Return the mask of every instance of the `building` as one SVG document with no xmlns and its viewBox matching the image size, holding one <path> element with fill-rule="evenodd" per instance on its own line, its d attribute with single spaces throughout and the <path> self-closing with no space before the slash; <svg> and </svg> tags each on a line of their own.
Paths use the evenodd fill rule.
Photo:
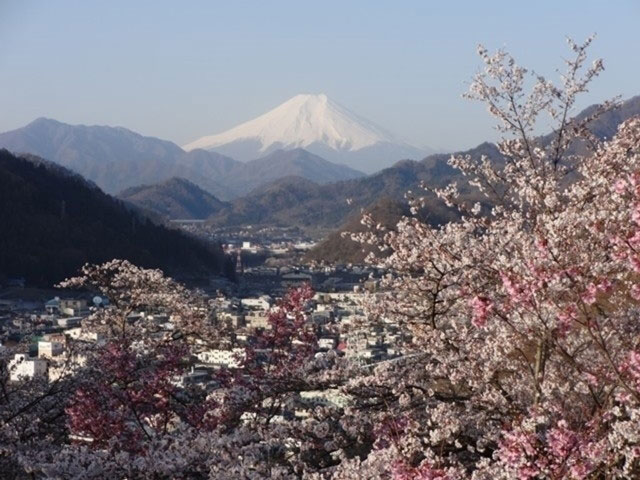
<svg viewBox="0 0 640 480">
<path fill-rule="evenodd" d="M 233 368 L 239 368 L 246 355 L 245 349 L 239 348 L 235 348 L 230 350 L 226 350 L 218 349 L 201 352 L 196 355 L 199 360 L 204 363 L 220 367 Z"/>
<path fill-rule="evenodd" d="M 50 362 L 48 370 L 48 378 L 50 383 L 58 380 L 61 378 L 75 375 L 80 368 L 86 366 L 87 358 L 85 355 L 75 355 L 71 357 L 64 353 Z"/>
<path fill-rule="evenodd" d="M 72 316 L 85 316 L 89 313 L 88 306 L 88 302 L 84 299 L 59 299 L 59 305 L 60 313 L 65 315 Z"/>
<path fill-rule="evenodd" d="M 59 297 L 55 297 L 45 303 L 45 309 L 47 313 L 51 315 L 60 313 L 60 299 Z"/>
<path fill-rule="evenodd" d="M 106 340 L 103 334 L 98 333 L 85 330 L 80 327 L 67 329 L 64 333 L 73 339 L 82 341 L 91 342 L 102 343 Z"/>
<path fill-rule="evenodd" d="M 263 311 L 250 311 L 245 314 L 245 319 L 246 327 L 253 330 L 258 329 L 270 329 L 271 325 L 269 322 L 269 316 L 267 312 Z"/>
<path fill-rule="evenodd" d="M 281 280 L 283 287 L 293 287 L 300 286 L 304 284 L 313 284 L 313 279 L 312 275 L 304 273 L 289 273 L 282 275 Z"/>
<path fill-rule="evenodd" d="M 79 327 L 81 325 L 82 317 L 61 317 L 56 320 L 56 323 L 61 327 L 66 329 L 69 328 Z"/>
<path fill-rule="evenodd" d="M 346 408 L 351 402 L 351 397 L 335 389 L 325 389 L 327 390 L 304 391 L 300 392 L 298 401 L 299 403 L 295 411 L 295 417 L 309 417 L 309 411 L 311 411 L 318 407 Z"/>
<path fill-rule="evenodd" d="M 245 324 L 245 316 L 237 312 L 229 311 L 221 311 L 216 314 L 216 318 L 219 323 L 230 328 L 234 328 L 235 329 L 243 327 Z"/>
<path fill-rule="evenodd" d="M 335 348 L 337 344 L 337 339 L 333 337 L 322 337 L 318 339 L 318 348 L 321 350 L 330 350 Z"/>
<path fill-rule="evenodd" d="M 43 359 L 56 357 L 61 355 L 64 350 L 64 343 L 57 341 L 38 341 L 38 357 Z"/>
<path fill-rule="evenodd" d="M 255 298 L 245 298 L 241 300 L 241 304 L 243 308 L 255 309 L 260 310 L 267 310 L 271 307 L 272 303 L 272 298 L 266 295 Z"/>
<path fill-rule="evenodd" d="M 14 358 L 9 361 L 8 367 L 10 374 L 10 381 L 19 381 L 25 379 L 30 379 L 38 377 L 45 377 L 47 374 L 47 368 L 48 368 L 46 360 L 37 358 L 32 358 L 25 354 L 15 354 Z"/>
</svg>

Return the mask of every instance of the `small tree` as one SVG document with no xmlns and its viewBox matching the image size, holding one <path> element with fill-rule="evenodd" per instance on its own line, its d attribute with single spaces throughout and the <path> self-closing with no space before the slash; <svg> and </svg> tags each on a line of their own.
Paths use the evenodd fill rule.
<svg viewBox="0 0 640 480">
<path fill-rule="evenodd" d="M 193 357 L 204 350 L 228 347 L 227 332 L 212 320 L 206 298 L 188 290 L 158 271 L 139 268 L 126 261 L 114 260 L 103 265 L 83 267 L 81 276 L 63 282 L 62 286 L 94 289 L 109 298 L 111 306 L 94 311 L 83 323 L 82 330 L 91 333 L 92 337 L 76 342 L 76 352 L 84 358 L 83 367 L 75 372 L 62 400 L 69 436 L 59 435 L 56 443 L 19 459 L 25 470 L 47 478 L 218 478 L 225 475 L 256 478 L 277 475 L 288 478 L 294 476 L 301 453 L 310 449 L 294 439 L 300 430 L 300 423 L 293 419 L 274 421 L 284 407 L 302 391 L 319 388 L 313 376 L 319 369 L 315 360 L 316 338 L 307 321 L 305 310 L 314 292 L 307 286 L 291 289 L 269 313 L 270 328 L 256 334 L 254 341 L 246 346 L 237 370 L 219 369 L 214 379 L 215 388 L 211 390 L 198 385 L 181 384 L 178 380 L 191 368 Z"/>
</svg>

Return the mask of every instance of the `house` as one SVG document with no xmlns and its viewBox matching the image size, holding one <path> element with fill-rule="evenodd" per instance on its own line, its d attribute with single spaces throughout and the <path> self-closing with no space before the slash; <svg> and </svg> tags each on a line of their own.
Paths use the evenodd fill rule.
<svg viewBox="0 0 640 480">
<path fill-rule="evenodd" d="M 60 313 L 70 316 L 84 316 L 88 314 L 88 304 L 87 300 L 83 299 L 59 299 L 59 305 Z"/>
<path fill-rule="evenodd" d="M 171 381 L 174 385 L 180 388 L 184 388 L 190 385 L 203 385 L 211 383 L 211 376 L 210 372 L 206 369 L 197 369 L 193 367 L 189 371 L 184 373 L 180 375 L 175 376 Z"/>
<path fill-rule="evenodd" d="M 245 319 L 244 315 L 236 312 L 223 311 L 217 313 L 216 316 L 218 322 L 230 328 L 236 329 L 241 327 L 245 325 Z"/>
<path fill-rule="evenodd" d="M 269 322 L 269 314 L 265 311 L 250 311 L 245 314 L 245 321 L 247 328 L 252 329 L 270 329 L 271 325 Z"/>
<path fill-rule="evenodd" d="M 64 331 L 65 335 L 68 335 L 71 339 L 89 342 L 94 342 L 100 344 L 104 343 L 106 339 L 103 334 L 98 333 L 85 330 L 80 327 L 76 327 Z"/>
<path fill-rule="evenodd" d="M 337 339 L 333 337 L 322 337 L 318 339 L 318 348 L 321 350 L 330 350 L 335 348 L 337 344 Z"/>
<path fill-rule="evenodd" d="M 299 393 L 298 405 L 295 411 L 295 417 L 308 417 L 313 410 L 318 407 L 323 407 L 346 408 L 351 402 L 351 397 L 335 389 L 325 389 L 327 390 L 303 391 Z"/>
<path fill-rule="evenodd" d="M 333 318 L 333 312 L 328 310 L 323 311 L 317 311 L 311 313 L 311 320 L 314 324 L 319 325 L 325 325 L 331 322 Z"/>
<path fill-rule="evenodd" d="M 60 298 L 58 297 L 54 297 L 54 298 L 46 302 L 45 303 L 45 309 L 47 313 L 51 315 L 58 314 L 60 313 Z"/>
<path fill-rule="evenodd" d="M 38 357 L 46 359 L 47 358 L 51 358 L 59 356 L 63 353 L 64 349 L 64 345 L 62 342 L 54 341 L 38 341 Z"/>
<path fill-rule="evenodd" d="M 74 355 L 70 357 L 65 353 L 51 361 L 48 370 L 48 378 L 50 383 L 58 380 L 61 378 L 74 375 L 78 370 L 87 365 L 87 357 L 84 355 Z"/>
</svg>

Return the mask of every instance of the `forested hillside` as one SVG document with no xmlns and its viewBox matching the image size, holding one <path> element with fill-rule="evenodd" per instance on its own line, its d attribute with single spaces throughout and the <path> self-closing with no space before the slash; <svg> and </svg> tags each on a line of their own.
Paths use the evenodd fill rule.
<svg viewBox="0 0 640 480">
<path fill-rule="evenodd" d="M 120 257 L 148 267 L 159 267 L 173 275 L 230 274 L 232 266 L 219 247 L 209 247 L 179 232 L 154 224 L 143 215 L 104 193 L 97 187 L 62 167 L 34 157 L 18 157 L 5 150 L 0 150 L 0 273 L 6 277 L 24 277 L 31 284 L 50 285 L 76 273 L 79 267 L 87 262 L 98 263 Z"/>
</svg>

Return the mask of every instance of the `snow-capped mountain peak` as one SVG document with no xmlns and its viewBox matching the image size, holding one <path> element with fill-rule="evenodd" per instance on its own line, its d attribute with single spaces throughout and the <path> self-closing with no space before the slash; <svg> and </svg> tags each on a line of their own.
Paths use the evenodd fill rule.
<svg viewBox="0 0 640 480">
<path fill-rule="evenodd" d="M 391 135 L 375 125 L 363 119 L 331 100 L 324 94 L 298 94 L 269 112 L 220 134 L 203 137 L 185 146 L 185 151 L 197 148 L 209 149 L 239 140 L 258 140 L 261 144 L 260 150 L 264 153 L 273 143 L 285 148 L 306 147 L 316 142 L 322 143 L 335 150 L 357 150 L 381 141 L 395 141 Z"/>
<path fill-rule="evenodd" d="M 305 148 L 325 158 L 369 171 L 377 170 L 379 161 L 373 158 L 368 166 L 355 166 L 349 159 L 349 154 L 365 151 L 380 145 L 384 146 L 388 165 L 407 156 L 406 152 L 396 158 L 389 150 L 389 145 L 395 145 L 407 152 L 420 151 L 397 139 L 391 134 L 380 127 L 333 101 L 324 94 L 298 94 L 265 114 L 222 133 L 203 137 L 184 146 L 185 150 L 201 149 L 217 151 L 242 161 L 251 160 L 277 149 Z"/>
</svg>

